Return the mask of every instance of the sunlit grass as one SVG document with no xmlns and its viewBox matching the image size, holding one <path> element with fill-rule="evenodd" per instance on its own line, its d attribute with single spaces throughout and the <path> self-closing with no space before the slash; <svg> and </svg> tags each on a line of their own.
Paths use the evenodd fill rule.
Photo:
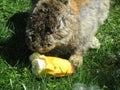
<svg viewBox="0 0 120 90">
<path fill-rule="evenodd" d="M 78 69 L 74 75 L 68 77 L 58 78 L 50 78 L 45 76 L 41 78 L 37 78 L 31 73 L 29 59 L 28 61 L 28 57 L 31 53 L 27 48 L 24 41 L 24 34 L 26 18 L 28 15 L 27 11 L 28 12 L 30 8 L 30 1 L 28 0 L 4 0 L 0 1 L 0 89 L 3 90 L 71 90 L 74 86 L 78 85 L 79 87 L 88 88 L 90 89 L 88 90 L 93 90 L 92 87 L 95 90 L 99 90 L 99 86 L 102 90 L 120 90 L 120 1 L 118 0 L 112 0 L 114 1 L 110 9 L 109 18 L 108 18 L 103 26 L 101 26 L 97 34 L 97 36 L 99 39 L 101 43 L 101 48 L 96 50 L 89 50 L 84 57 L 84 64 L 82 68 Z"/>
</svg>

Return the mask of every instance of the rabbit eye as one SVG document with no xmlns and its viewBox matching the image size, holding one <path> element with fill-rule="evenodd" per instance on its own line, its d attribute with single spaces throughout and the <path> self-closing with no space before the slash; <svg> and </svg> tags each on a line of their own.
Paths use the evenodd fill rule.
<svg viewBox="0 0 120 90">
<path fill-rule="evenodd" d="M 61 24 L 60 22 L 57 26 L 57 29 L 59 29 L 61 25 L 59 24 Z"/>
<path fill-rule="evenodd" d="M 32 42 L 36 41 L 35 40 L 35 35 L 31 35 Z"/>
</svg>

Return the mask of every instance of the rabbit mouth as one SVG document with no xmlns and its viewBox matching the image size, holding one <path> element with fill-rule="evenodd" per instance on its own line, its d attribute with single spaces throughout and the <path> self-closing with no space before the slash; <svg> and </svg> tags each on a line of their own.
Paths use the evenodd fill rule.
<svg viewBox="0 0 120 90">
<path fill-rule="evenodd" d="M 50 51 L 55 48 L 55 45 L 52 45 L 52 46 L 44 48 L 42 48 L 38 49 L 38 52 L 41 53 L 46 53 Z"/>
</svg>

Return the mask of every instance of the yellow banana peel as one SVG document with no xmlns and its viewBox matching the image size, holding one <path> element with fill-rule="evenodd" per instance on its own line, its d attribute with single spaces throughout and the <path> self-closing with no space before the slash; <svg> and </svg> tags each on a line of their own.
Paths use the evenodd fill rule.
<svg viewBox="0 0 120 90">
<path fill-rule="evenodd" d="M 34 74 L 39 77 L 40 76 L 45 73 L 56 77 L 68 76 L 73 74 L 74 72 L 75 71 L 73 66 L 68 60 L 56 57 L 47 56 L 43 55 L 40 55 L 40 54 L 36 52 L 32 54 L 29 58 L 32 64 L 32 70 L 33 74 Z"/>
</svg>

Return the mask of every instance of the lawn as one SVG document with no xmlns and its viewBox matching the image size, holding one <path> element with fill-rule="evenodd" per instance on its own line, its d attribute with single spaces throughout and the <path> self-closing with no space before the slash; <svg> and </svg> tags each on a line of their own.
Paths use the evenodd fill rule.
<svg viewBox="0 0 120 90">
<path fill-rule="evenodd" d="M 71 90 L 73 87 L 78 88 L 85 88 L 80 90 L 85 90 L 86 87 L 87 89 L 88 90 L 100 90 L 99 87 L 102 90 L 120 90 L 120 1 L 118 0 L 112 0 L 109 16 L 104 25 L 101 26 L 98 31 L 97 36 L 99 39 L 101 43 L 101 49 L 89 50 L 84 57 L 84 65 L 80 68 L 78 68 L 75 74 L 71 76 L 60 78 L 51 78 L 44 76 L 41 78 L 36 78 L 31 72 L 30 67 L 30 63 L 28 59 L 28 56 L 32 53 L 26 46 L 24 39 L 25 27 L 27 18 L 29 14 L 28 13 L 30 10 L 30 0 L 0 0 L 0 90 Z"/>
</svg>

